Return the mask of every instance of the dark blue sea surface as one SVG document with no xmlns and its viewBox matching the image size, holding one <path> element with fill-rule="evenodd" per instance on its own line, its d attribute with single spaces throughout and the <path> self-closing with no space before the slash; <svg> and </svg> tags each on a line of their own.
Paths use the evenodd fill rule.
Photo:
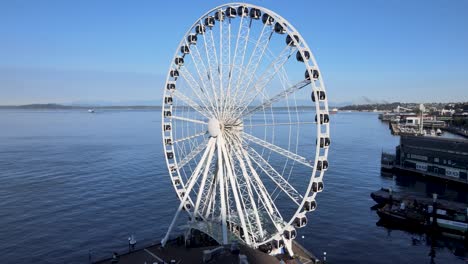
<svg viewBox="0 0 468 264">
<path fill-rule="evenodd" d="M 109 256 L 114 251 L 124 252 L 127 248 L 127 238 L 131 233 L 136 236 L 139 246 L 159 242 L 166 230 L 178 205 L 165 165 L 162 149 L 160 111 L 124 111 L 108 110 L 90 114 L 85 111 L 0 110 L 0 263 L 87 263 L 90 255 L 93 260 Z M 309 224 L 299 231 L 298 241 L 320 257 L 325 250 L 330 263 L 431 263 L 431 248 L 435 253 L 434 263 L 466 263 L 467 256 L 462 243 L 456 240 L 445 239 L 434 241 L 424 235 L 386 228 L 377 224 L 379 217 L 370 209 L 374 204 L 369 193 L 382 187 L 421 193 L 439 192 L 442 197 L 466 202 L 466 193 L 443 186 L 402 178 L 382 177 L 380 171 L 380 155 L 382 150 L 393 152 L 400 138 L 390 135 L 387 124 L 379 122 L 375 113 L 340 113 L 331 117 L 331 131 L 332 143 L 329 157 L 330 167 L 325 176 L 325 190 L 317 197 L 318 209 L 309 216 Z"/>
</svg>

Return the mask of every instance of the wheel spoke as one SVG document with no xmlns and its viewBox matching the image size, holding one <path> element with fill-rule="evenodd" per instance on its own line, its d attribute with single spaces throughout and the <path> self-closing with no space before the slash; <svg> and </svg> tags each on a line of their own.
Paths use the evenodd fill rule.
<svg viewBox="0 0 468 264">
<path fill-rule="evenodd" d="M 203 193 L 207 177 L 208 177 L 208 173 L 210 170 L 210 166 L 212 161 L 215 148 L 213 145 L 209 151 L 208 157 L 206 161 L 205 169 L 203 174 L 201 183 L 200 184 L 198 194 L 196 200 L 194 211 L 194 216 L 196 216 L 198 215 L 198 211 L 202 197 L 203 197 Z"/>
<path fill-rule="evenodd" d="M 237 191 L 237 184 L 233 175 L 233 170 L 231 162 L 231 158 L 226 149 L 223 138 L 221 136 L 221 148 L 229 181 L 231 184 L 231 188 L 234 198 L 236 206 L 238 216 L 240 220 L 241 225 L 244 231 L 245 241 L 247 244 L 251 244 L 250 237 L 248 233 L 248 230 L 246 225 L 244 213 L 244 209 L 241 204 L 241 199 L 240 201 L 239 195 Z"/>
<path fill-rule="evenodd" d="M 255 75 L 266 50 L 268 46 L 273 33 L 273 27 L 266 24 L 263 27 L 259 37 L 256 43 L 245 70 L 240 71 L 238 81 L 235 86 L 235 92 L 233 97 L 233 101 L 230 106 L 235 106 L 242 102 L 235 102 L 234 99 L 236 99 L 240 90 L 240 88 L 245 87 L 249 87 Z"/>
<path fill-rule="evenodd" d="M 210 114 L 213 114 L 215 110 L 216 108 L 213 103 L 211 99 L 212 99 L 213 94 L 209 95 L 210 87 L 212 92 L 215 88 L 212 80 L 213 79 L 208 77 L 208 71 L 203 60 L 200 52 L 197 45 L 192 45 L 191 48 L 193 61 L 199 77 L 201 83 L 202 83 L 203 87 L 202 91 L 204 96 L 203 100 L 209 101 L 211 109 L 213 112 Z"/>
<path fill-rule="evenodd" d="M 206 160 L 206 158 L 209 153 L 211 149 L 215 147 L 215 141 L 212 137 L 208 142 L 207 146 L 204 153 L 203 154 L 194 171 L 191 175 L 189 179 L 187 181 L 186 185 L 191 186 L 193 186 L 197 180 L 200 173 L 200 171 L 203 167 L 204 164 Z M 185 195 L 189 195 L 188 190 Z"/>
<path fill-rule="evenodd" d="M 205 109 L 210 110 L 210 109 L 214 110 L 213 106 L 211 108 L 204 102 L 209 102 L 212 104 L 211 100 L 207 99 L 208 96 L 204 97 L 205 96 L 200 95 L 200 92 L 205 93 L 203 89 L 192 75 L 186 68 L 187 67 L 180 67 L 179 69 L 180 75 L 186 82 L 200 102 L 204 105 Z"/>
<path fill-rule="evenodd" d="M 270 177 L 277 186 L 298 205 L 302 202 L 303 196 L 299 194 L 297 190 L 292 186 L 291 186 L 287 180 L 283 178 L 283 176 L 278 172 L 259 154 L 252 148 L 248 146 L 247 152 L 252 160 L 264 171 L 266 175 Z"/>
<path fill-rule="evenodd" d="M 200 136 L 208 134 L 207 133 L 207 131 L 202 131 L 204 132 L 197 133 L 193 135 L 192 135 L 182 138 L 174 140 L 173 143 L 177 143 L 182 142 L 186 140 L 192 139 Z"/>
<path fill-rule="evenodd" d="M 227 234 L 227 206 L 225 194 L 225 181 L 223 169 L 223 163 L 222 159 L 221 146 L 220 148 L 221 143 L 220 141 L 221 137 L 219 136 L 217 139 L 217 146 L 218 168 L 218 176 L 221 202 L 220 200 L 221 215 L 222 229 L 223 240 L 223 244 L 227 244 L 227 239 L 228 241 Z"/>
<path fill-rule="evenodd" d="M 233 105 L 235 105 L 233 99 L 235 99 L 239 85 L 242 80 L 241 78 L 243 71 L 242 67 L 244 63 L 245 56 L 250 35 L 251 19 L 243 16 L 242 15 L 241 19 L 236 41 L 233 59 L 230 69 L 229 76 L 228 93 L 229 107 L 224 111 L 231 111 Z M 233 88 L 233 94 L 231 97 L 231 91 Z"/>
<path fill-rule="evenodd" d="M 207 125 L 208 123 L 204 121 L 188 118 L 184 117 L 176 116 L 173 115 L 169 117 L 172 119 L 184 121 L 195 123 Z"/>
<path fill-rule="evenodd" d="M 313 124 L 317 124 L 317 122 L 283 122 L 281 123 L 271 123 L 249 124 L 244 124 L 244 127 L 253 127 L 270 126 L 283 126 L 281 125 L 295 126 Z"/>
<path fill-rule="evenodd" d="M 240 148 L 242 155 L 245 159 L 245 163 L 249 169 L 251 173 L 252 185 L 257 193 L 260 199 L 259 199 L 263 206 L 267 210 L 265 210 L 269 216 L 277 230 L 281 230 L 282 226 L 282 220 L 281 222 L 282 217 L 276 206 L 256 171 L 253 166 L 251 161 L 248 155 L 243 148 Z"/>
<path fill-rule="evenodd" d="M 286 46 L 280 54 L 276 58 L 267 68 L 258 79 L 250 90 L 250 85 L 245 89 L 244 93 L 240 96 L 241 102 L 248 102 L 242 107 L 240 112 L 242 112 L 257 98 L 258 94 L 262 93 L 264 88 L 282 68 L 283 66 L 297 49 L 296 47 L 292 47 Z"/>
<path fill-rule="evenodd" d="M 262 147 L 264 147 L 269 149 L 287 158 L 295 161 L 304 165 L 308 167 L 313 168 L 313 164 L 312 164 L 305 158 L 297 154 L 291 152 L 287 150 L 275 145 L 261 139 L 249 134 L 244 132 L 243 134 L 243 138 L 248 140 Z"/>
<path fill-rule="evenodd" d="M 203 37 L 205 45 L 205 54 L 207 58 L 208 64 L 208 71 L 207 73 L 212 83 L 212 92 L 213 98 L 209 98 L 210 101 L 214 101 L 215 109 L 218 116 L 220 112 L 219 105 L 219 98 L 217 89 L 219 89 L 220 84 L 219 75 L 219 65 L 217 55 L 216 47 L 212 31 L 212 29 L 209 29 L 206 34 L 203 34 Z"/>
<path fill-rule="evenodd" d="M 310 80 L 304 80 L 286 89 L 274 96 L 264 101 L 262 104 L 255 107 L 251 109 L 245 108 L 244 107 L 244 111 L 240 113 L 240 117 L 244 118 L 255 113 L 256 112 L 271 106 L 273 103 L 277 102 L 295 92 L 301 89 L 310 84 Z"/>
<path fill-rule="evenodd" d="M 234 146 L 233 151 L 239 163 L 239 166 L 241 170 L 241 173 L 243 177 L 238 177 L 238 179 L 242 179 L 244 182 L 245 188 L 247 192 L 245 194 L 249 197 L 245 201 L 246 206 L 250 205 L 250 208 L 252 212 L 258 212 L 258 210 L 254 197 L 252 189 L 251 177 L 249 176 L 245 165 L 241 155 L 238 150 L 237 145 L 232 145 Z M 255 213 L 255 217 L 254 221 L 255 221 L 257 225 L 256 227 L 258 230 L 260 238 L 264 237 L 264 233 L 261 221 L 258 213 Z"/>
<path fill-rule="evenodd" d="M 176 89 L 173 93 L 173 97 L 174 96 L 182 101 L 196 111 L 202 115 L 208 118 L 210 118 L 213 116 L 212 113 L 206 113 L 209 112 L 206 108 L 199 105 L 189 98 L 182 93 L 177 90 Z"/>
<path fill-rule="evenodd" d="M 210 140 L 206 140 L 201 143 L 194 149 L 188 154 L 180 161 L 177 163 L 177 167 L 180 169 L 183 167 L 199 154 L 202 150 L 206 148 L 208 143 L 211 139 Z"/>
</svg>

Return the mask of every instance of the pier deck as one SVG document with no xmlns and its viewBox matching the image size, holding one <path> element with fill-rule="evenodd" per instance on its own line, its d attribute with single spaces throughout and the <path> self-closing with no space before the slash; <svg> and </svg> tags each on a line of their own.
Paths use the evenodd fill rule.
<svg viewBox="0 0 468 264">
<path fill-rule="evenodd" d="M 145 263 L 149 264 L 158 263 L 179 263 L 183 264 L 190 263 L 203 263 L 203 251 L 214 249 L 221 246 L 215 246 L 191 248 L 187 248 L 183 245 L 179 245 L 173 241 L 169 241 L 164 248 L 159 244 L 125 253 L 118 256 L 118 262 L 110 258 L 92 263 L 99 264 L 106 264 L 117 263 L 122 264 Z M 245 255 L 249 263 L 268 264 L 279 264 L 281 260 L 289 264 L 306 264 L 319 263 L 316 257 L 297 243 L 293 241 L 293 249 L 296 255 L 294 259 L 286 255 L 274 256 L 269 255 L 257 250 L 255 250 L 243 245 L 239 245 L 240 250 L 240 254 Z M 228 249 L 217 255 L 210 261 L 205 263 L 239 263 L 239 255 L 231 254 L 227 245 Z"/>
</svg>

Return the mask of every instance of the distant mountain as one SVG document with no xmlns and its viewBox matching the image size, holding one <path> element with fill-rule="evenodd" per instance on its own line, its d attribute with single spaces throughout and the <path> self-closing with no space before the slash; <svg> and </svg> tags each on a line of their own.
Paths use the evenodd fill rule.
<svg viewBox="0 0 468 264">
<path fill-rule="evenodd" d="M 49 103 L 47 104 L 30 104 L 26 105 L 8 106 L 0 106 L 0 108 L 9 109 L 16 109 L 14 108 L 21 109 L 71 109 L 75 107 L 62 105 L 59 104 Z"/>
<path fill-rule="evenodd" d="M 84 106 L 88 107 L 93 106 L 91 107 L 102 106 L 157 106 L 161 104 L 161 100 L 132 100 L 116 101 L 94 100 L 92 101 L 74 101 L 70 103 L 65 104 L 67 105 L 76 106 Z"/>
</svg>

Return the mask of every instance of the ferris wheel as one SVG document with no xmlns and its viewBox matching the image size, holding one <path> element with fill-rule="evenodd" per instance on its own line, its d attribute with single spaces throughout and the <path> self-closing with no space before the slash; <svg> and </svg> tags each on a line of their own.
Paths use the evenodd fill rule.
<svg viewBox="0 0 468 264">
<path fill-rule="evenodd" d="M 317 208 L 316 195 L 323 190 L 323 176 L 328 167 L 328 149 L 330 145 L 328 103 L 324 84 L 316 61 L 306 42 L 295 28 L 281 16 L 266 8 L 244 3 L 230 3 L 213 8 L 196 20 L 186 33 L 179 44 L 170 65 L 164 89 L 162 112 L 162 136 L 166 163 L 172 183 L 180 203 L 176 214 L 162 243 L 166 243 L 176 223 L 180 212 L 184 211 L 189 214 L 189 226 L 204 232 L 223 245 L 236 240 L 269 253 L 274 253 L 285 247 L 292 253 L 291 242 L 297 235 L 297 229 L 306 226 L 310 212 Z"/>
</svg>

